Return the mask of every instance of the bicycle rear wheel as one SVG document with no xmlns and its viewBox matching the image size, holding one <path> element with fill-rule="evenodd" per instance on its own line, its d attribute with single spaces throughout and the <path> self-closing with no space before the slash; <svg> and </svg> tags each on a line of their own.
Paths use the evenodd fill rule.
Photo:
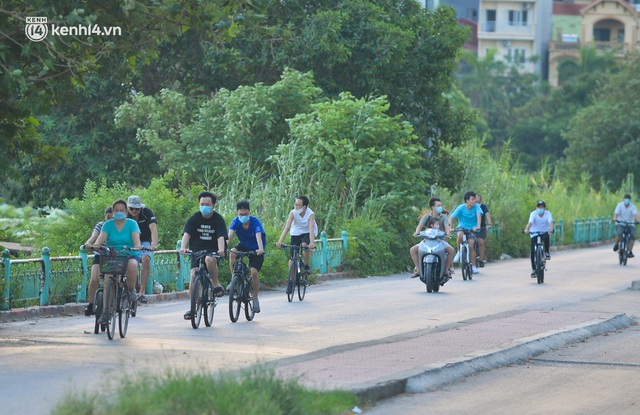
<svg viewBox="0 0 640 415">
<path fill-rule="evenodd" d="M 107 306 L 106 310 L 104 312 L 108 313 L 107 334 L 109 340 L 113 339 L 115 335 L 116 325 L 117 303 L 117 295 L 118 291 L 117 283 L 113 280 L 110 277 L 107 284 L 107 290 L 106 292 L 107 298 L 106 302 Z"/>
<path fill-rule="evenodd" d="M 242 276 L 238 275 L 234 275 L 232 279 L 232 283 L 230 284 L 229 295 L 229 312 L 230 320 L 235 323 L 238 320 L 240 312 L 241 304 L 243 296 L 243 289 Z"/>
<path fill-rule="evenodd" d="M 95 306 L 94 313 L 95 317 L 94 334 L 99 334 L 101 328 L 102 331 L 107 330 L 105 326 L 98 323 L 99 320 L 102 314 L 103 308 L 103 288 L 99 288 L 96 292 L 94 299 L 94 308 Z"/>
<path fill-rule="evenodd" d="M 204 299 L 204 311 L 205 323 L 206 327 L 210 327 L 213 323 L 215 308 L 217 301 L 213 294 L 213 287 L 210 281 L 205 286 L 204 293 L 203 291 Z"/>
<path fill-rule="evenodd" d="M 294 296 L 295 284 L 297 276 L 298 270 L 298 266 L 296 262 L 292 261 L 289 268 L 287 291 L 287 297 L 289 302 L 292 302 Z"/>
<path fill-rule="evenodd" d="M 131 303 L 128 296 L 128 290 L 126 286 L 120 287 L 120 305 L 118 315 L 118 319 L 119 333 L 121 338 L 124 338 L 126 336 L 131 309 Z"/>
<path fill-rule="evenodd" d="M 623 239 L 623 243 L 621 247 L 620 246 L 621 258 L 621 264 L 626 266 L 627 264 L 628 255 L 630 242 L 629 239 L 629 235 L 625 235 Z"/>
<path fill-rule="evenodd" d="M 191 322 L 192 328 L 197 329 L 201 321 L 203 304 L 202 302 L 203 296 L 203 285 L 202 276 L 199 272 L 194 278 L 193 290 L 190 287 L 191 301 Z"/>
<path fill-rule="evenodd" d="M 542 247 L 538 247 L 536 251 L 536 273 L 538 285 L 544 283 L 544 275 L 545 271 L 544 266 L 544 254 L 543 249 Z"/>
</svg>

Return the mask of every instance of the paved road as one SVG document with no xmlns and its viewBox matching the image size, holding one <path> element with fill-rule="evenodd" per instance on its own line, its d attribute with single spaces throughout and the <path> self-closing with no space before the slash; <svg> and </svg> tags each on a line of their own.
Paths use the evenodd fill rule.
<svg viewBox="0 0 640 415">
<path fill-rule="evenodd" d="M 625 291 L 640 269 L 633 261 L 626 268 L 617 265 L 610 246 L 554 253 L 545 285 L 538 285 L 529 276 L 529 260 L 521 259 L 490 264 L 472 281 L 462 281 L 459 274 L 437 294 L 427 294 L 423 284 L 404 275 L 328 282 L 311 287 L 304 302 L 288 303 L 283 291 L 265 292 L 261 295 L 262 312 L 251 322 L 229 323 L 225 301 L 217 311 L 213 328 L 193 330 L 181 316 L 188 306 L 186 301 L 163 302 L 143 307 L 139 316 L 131 322 L 127 338 L 108 341 L 105 335 L 84 334 L 93 328 L 90 320 L 80 315 L 46 318 L 0 324 L 0 413 L 45 414 L 66 390 L 95 387 L 106 370 L 120 370 L 152 372 L 175 368 L 205 368 L 213 372 L 242 368 L 260 362 L 284 362 L 307 361 L 314 356 L 337 355 L 336 351 L 353 349 L 363 345 L 436 332 L 447 329 L 457 330 L 478 321 L 499 321 L 504 317 L 570 309 L 600 312 L 613 316 L 618 312 L 629 312 L 612 305 L 608 309 L 588 310 L 595 300 Z M 356 376 L 361 370 L 356 367 L 347 375 Z M 476 336 L 485 336 L 481 330 Z"/>
</svg>

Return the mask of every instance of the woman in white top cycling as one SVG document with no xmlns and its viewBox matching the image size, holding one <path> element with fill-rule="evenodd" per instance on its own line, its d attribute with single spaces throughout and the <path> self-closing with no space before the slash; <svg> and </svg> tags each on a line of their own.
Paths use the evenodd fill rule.
<svg viewBox="0 0 640 415">
<path fill-rule="evenodd" d="M 309 273 L 309 268 L 311 251 L 314 249 L 314 238 L 317 234 L 317 226 L 315 222 L 315 216 L 313 211 L 308 207 L 309 199 L 305 196 L 297 196 L 294 203 L 294 209 L 289 213 L 287 221 L 279 240 L 275 246 L 280 247 L 283 243 L 287 233 L 291 234 L 291 240 L 290 244 L 310 248 L 303 252 L 305 264 L 305 273 Z M 314 237 L 310 237 L 313 233 Z"/>
</svg>

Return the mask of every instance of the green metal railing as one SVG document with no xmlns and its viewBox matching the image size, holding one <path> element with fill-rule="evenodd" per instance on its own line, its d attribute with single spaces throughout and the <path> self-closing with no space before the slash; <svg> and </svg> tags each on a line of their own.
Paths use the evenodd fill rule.
<svg viewBox="0 0 640 415">
<path fill-rule="evenodd" d="M 0 311 L 18 307 L 39 306 L 69 302 L 85 302 L 92 263 L 92 258 L 82 245 L 77 256 L 50 257 L 49 248 L 43 248 L 40 258 L 12 260 L 9 251 L 5 250 L 2 255 L 4 272 L 4 278 L 0 277 Z M 177 242 L 176 250 L 155 251 L 151 263 L 151 272 L 145 292 L 149 294 L 153 292 L 154 281 L 166 286 L 175 286 L 177 291 L 183 291 L 190 278 L 190 259 L 188 255 L 179 255 L 180 241 Z M 341 238 L 329 239 L 323 231 L 320 239 L 315 241 L 316 249 L 312 256 L 311 267 L 323 274 L 337 270 L 343 262 L 343 256 L 347 250 L 347 232 L 343 230 Z"/>
<path fill-rule="evenodd" d="M 599 218 L 589 218 L 575 219 L 573 227 L 573 244 L 582 244 L 612 239 L 616 233 L 616 226 L 611 217 L 603 217 Z"/>
</svg>

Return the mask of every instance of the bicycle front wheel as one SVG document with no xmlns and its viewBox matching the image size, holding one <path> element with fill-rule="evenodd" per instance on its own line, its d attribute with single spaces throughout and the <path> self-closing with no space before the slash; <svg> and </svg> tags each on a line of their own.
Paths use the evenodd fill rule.
<svg viewBox="0 0 640 415">
<path fill-rule="evenodd" d="M 215 308 L 217 301 L 213 293 L 213 287 L 210 282 L 206 284 L 203 294 L 205 323 L 206 327 L 210 327 L 213 323 Z"/>
<path fill-rule="evenodd" d="M 202 276 L 198 274 L 194 277 L 193 290 L 190 286 L 191 302 L 191 324 L 193 329 L 197 329 L 201 321 L 203 304 L 202 302 L 203 296 L 203 285 Z"/>
<path fill-rule="evenodd" d="M 255 315 L 255 310 L 254 312 L 253 306 L 254 302 L 253 297 L 251 294 L 253 291 L 251 282 L 249 282 L 244 285 L 244 307 L 245 317 L 248 321 L 252 321 Z"/>
<path fill-rule="evenodd" d="M 232 279 L 232 283 L 230 284 L 229 295 L 229 312 L 230 320 L 235 323 L 238 320 L 240 312 L 241 304 L 243 296 L 243 287 L 242 279 L 240 275 L 234 275 Z"/>
<path fill-rule="evenodd" d="M 306 289 L 308 284 L 308 275 L 305 273 L 300 274 L 302 275 L 298 274 L 297 282 L 298 290 L 298 297 L 300 301 L 303 301 L 305 297 L 306 293 Z"/>
<path fill-rule="evenodd" d="M 544 253 L 542 248 L 538 247 L 536 251 L 536 272 L 537 280 L 538 284 L 542 284 L 544 281 L 544 271 L 545 273 L 544 264 Z"/>
<path fill-rule="evenodd" d="M 104 312 L 108 313 L 107 334 L 109 340 L 113 339 L 115 335 L 116 326 L 117 302 L 118 301 L 117 297 L 118 289 L 116 281 L 110 278 L 107 284 L 107 288 L 106 293 L 107 296 L 106 301 L 107 308 Z"/>
<path fill-rule="evenodd" d="M 468 260 L 468 248 L 465 244 L 461 245 L 459 254 L 461 263 L 461 268 L 463 280 L 466 280 L 470 278 L 470 272 L 469 274 L 470 269 Z"/>
<path fill-rule="evenodd" d="M 294 297 L 295 283 L 297 278 L 298 268 L 296 261 L 292 261 L 289 268 L 287 287 L 287 294 L 288 302 L 292 302 Z"/>
<path fill-rule="evenodd" d="M 121 338 L 125 338 L 127 331 L 131 308 L 131 303 L 128 296 L 128 289 L 124 286 L 120 288 L 120 308 L 118 314 L 118 319 L 119 333 Z"/>
</svg>

